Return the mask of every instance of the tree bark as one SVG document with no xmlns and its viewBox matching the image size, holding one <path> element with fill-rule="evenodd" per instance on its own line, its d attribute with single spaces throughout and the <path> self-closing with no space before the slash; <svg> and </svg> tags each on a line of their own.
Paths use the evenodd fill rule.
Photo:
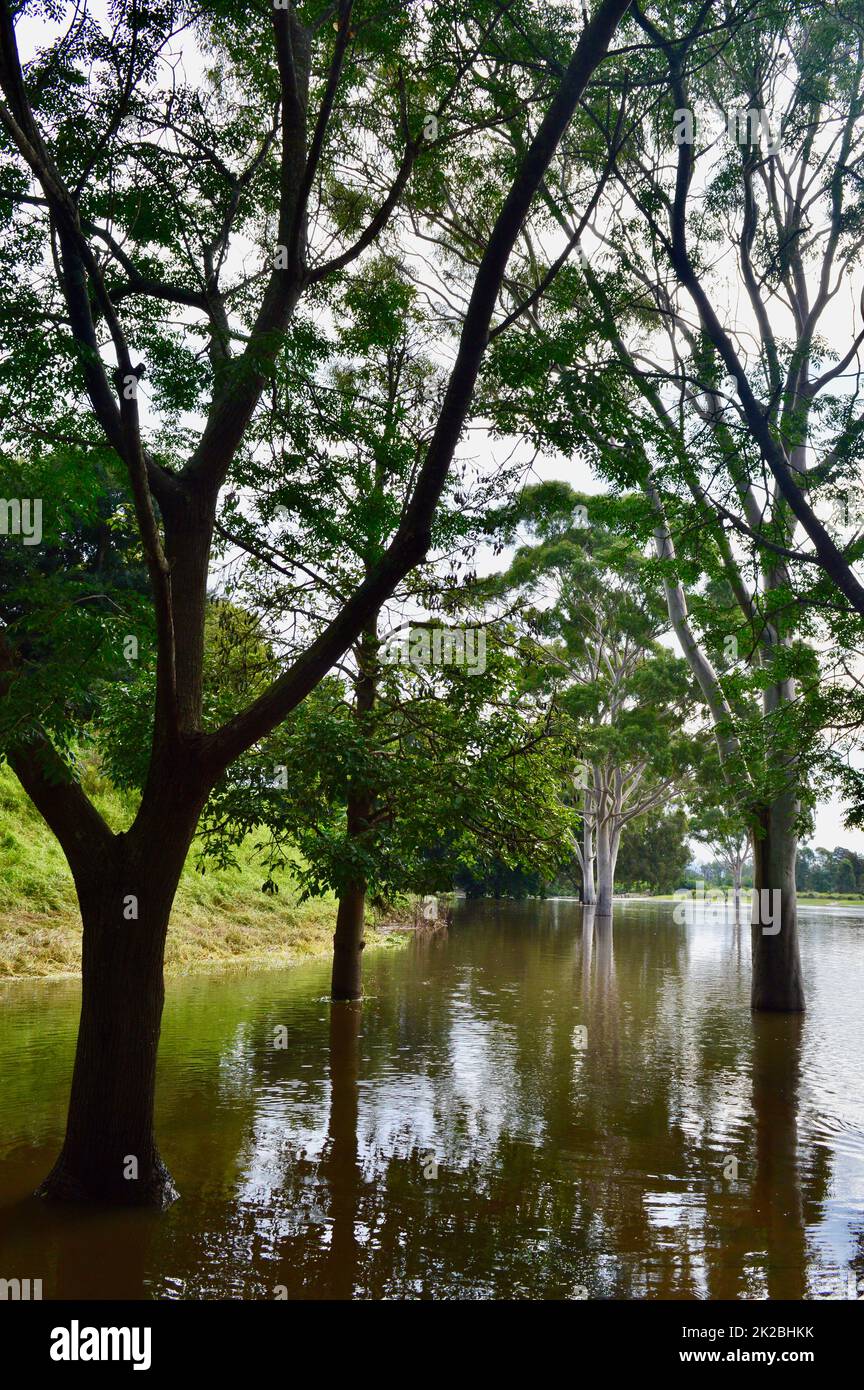
<svg viewBox="0 0 864 1390">
<path fill-rule="evenodd" d="M 81 1011 L 64 1146 L 53 1169 L 37 1191 L 48 1199 L 166 1208 L 179 1194 L 157 1150 L 154 1134 L 155 1071 L 164 999 L 163 962 L 168 923 L 176 891 L 205 795 L 180 747 L 160 750 L 155 774 L 131 831 L 92 843 L 90 856 L 74 855 L 72 865 L 83 925 Z"/>
<path fill-rule="evenodd" d="M 759 811 L 753 837 L 754 869 L 753 907 L 751 917 L 752 984 L 751 1005 L 753 1010 L 801 1012 L 805 1007 L 804 992 L 798 942 L 795 873 L 797 850 L 795 823 L 798 807 L 794 791 L 781 793 L 771 805 Z"/>
<path fill-rule="evenodd" d="M 333 939 L 334 950 L 331 983 L 331 996 L 334 1001 L 356 1000 L 362 998 L 362 953 L 365 947 L 364 932 L 366 890 L 364 882 L 357 881 L 346 888 L 339 900 L 336 929 Z"/>
<path fill-rule="evenodd" d="M 595 856 L 593 826 L 590 818 L 586 811 L 583 815 L 582 891 L 582 899 L 583 905 L 590 906 L 596 902 L 595 878 Z"/>
<path fill-rule="evenodd" d="M 596 918 L 611 918 L 613 911 L 614 879 L 620 834 L 612 828 L 608 819 L 604 819 L 597 825 L 597 881 Z"/>
<path fill-rule="evenodd" d="M 336 929 L 333 940 L 334 952 L 331 982 L 331 996 L 335 1001 L 354 1000 L 362 997 L 362 953 L 365 945 L 364 936 L 365 906 L 367 885 L 364 879 L 357 875 L 346 887 L 339 899 Z M 377 612 L 364 629 L 356 649 L 357 671 L 354 682 L 355 692 L 354 714 L 363 735 L 370 738 L 369 719 L 374 708 L 377 694 L 378 656 Z M 347 834 L 350 840 L 362 836 L 367 830 L 372 807 L 372 796 L 369 787 L 360 785 L 349 793 L 347 804 Z"/>
<path fill-rule="evenodd" d="M 77 887 L 83 925 L 81 1012 L 65 1139 L 56 1164 L 38 1190 L 38 1195 L 54 1200 L 104 1202 L 164 1209 L 179 1195 L 157 1149 L 154 1133 L 154 1105 L 156 1062 L 164 998 L 163 963 L 168 920 L 180 872 L 174 863 L 164 864 L 155 853 L 143 871 L 135 871 L 120 847 L 108 862 L 94 868 L 90 881 Z"/>
</svg>

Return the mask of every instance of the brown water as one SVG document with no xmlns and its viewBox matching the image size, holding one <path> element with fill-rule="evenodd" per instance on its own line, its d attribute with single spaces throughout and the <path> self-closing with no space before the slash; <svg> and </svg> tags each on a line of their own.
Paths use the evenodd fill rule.
<svg viewBox="0 0 864 1390">
<path fill-rule="evenodd" d="M 287 971 L 201 977 L 169 983 L 160 1065 L 158 1127 L 162 1150 L 183 1197 L 167 1214 L 57 1210 L 28 1197 L 60 1144 L 77 1017 L 74 984 L 10 984 L 3 989 L 0 1031 L 0 1277 L 42 1278 L 45 1297 L 449 1297 L 850 1298 L 864 1273 L 864 917 L 845 910 L 802 909 L 802 937 L 810 1006 L 806 1019 L 749 1015 L 747 929 L 711 912 L 677 925 L 670 905 L 628 903 L 617 909 L 613 933 L 588 930 L 575 903 L 461 908 L 447 935 L 414 941 L 403 951 L 368 953 L 368 997 L 362 1008 L 328 1003 L 326 962 Z M 273 1046 L 283 1027 L 288 1047 Z"/>
</svg>

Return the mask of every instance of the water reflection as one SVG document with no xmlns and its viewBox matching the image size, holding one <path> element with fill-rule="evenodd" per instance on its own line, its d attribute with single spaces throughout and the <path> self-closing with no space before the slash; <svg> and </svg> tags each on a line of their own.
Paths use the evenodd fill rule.
<svg viewBox="0 0 864 1390">
<path fill-rule="evenodd" d="M 770 1299 L 801 1299 L 806 1293 L 806 1241 L 801 1182 L 798 1159 L 798 1111 L 802 1022 L 794 1017 L 763 1015 L 753 1017 L 752 1099 L 755 1122 L 755 1168 L 749 1206 L 749 1224 L 757 1244 L 768 1251 L 765 1273 L 766 1293 Z M 825 1198 L 824 1181 L 815 1197 L 818 1202 Z"/>
<path fill-rule="evenodd" d="M 864 1263 L 864 1124 L 859 1082 L 864 1059 L 854 978 L 864 964 L 864 917 L 801 913 L 811 1006 L 805 1017 L 750 1016 L 745 933 L 731 910 L 674 921 L 670 905 L 623 904 L 612 922 L 559 903 L 463 908 L 447 936 L 420 937 L 404 952 L 369 953 L 369 997 L 362 1007 L 326 1002 L 326 965 L 240 977 L 203 977 L 170 985 L 160 1080 L 160 1135 L 184 1198 L 167 1215 L 67 1213 L 42 1208 L 28 1197 L 60 1136 L 75 1022 L 75 993 L 43 986 L 7 991 L 1 1046 L 0 1132 L 5 1275 L 43 1277 L 47 1296 L 291 1297 L 540 1297 L 759 1298 L 846 1297 Z"/>
</svg>

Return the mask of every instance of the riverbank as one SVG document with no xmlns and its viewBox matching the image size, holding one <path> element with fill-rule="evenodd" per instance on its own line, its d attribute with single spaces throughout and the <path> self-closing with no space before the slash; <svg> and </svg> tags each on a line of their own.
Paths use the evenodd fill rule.
<svg viewBox="0 0 864 1390">
<path fill-rule="evenodd" d="M 225 898 L 219 915 L 210 908 L 199 916 L 195 907 L 179 902 L 172 918 L 166 946 L 165 975 L 176 976 L 210 970 L 280 968 L 331 955 L 336 915 L 335 900 L 293 906 L 278 902 L 270 915 L 259 914 L 246 898 Z M 81 922 L 75 915 L 18 913 L 0 918 L 0 980 L 76 978 L 80 973 L 81 951 Z M 392 949 L 402 946 L 409 937 L 408 929 L 393 929 L 374 922 L 367 925 L 366 949 Z"/>
<path fill-rule="evenodd" d="M 332 896 L 299 904 L 297 890 L 290 880 L 281 883 L 278 895 L 260 891 L 266 875 L 249 842 L 237 852 L 237 868 L 196 870 L 194 848 L 179 885 L 166 948 L 166 973 L 176 975 L 216 968 L 283 967 L 330 953 L 336 917 L 336 903 Z M 81 925 L 71 876 L 59 846 L 8 770 L 0 768 L 0 980 L 76 976 L 81 972 Z M 391 919 L 369 919 L 366 942 L 370 948 L 395 948 L 407 939 L 402 931 L 390 929 Z M 93 788 L 103 815 L 115 828 L 123 823 L 129 809 L 106 783 Z"/>
</svg>

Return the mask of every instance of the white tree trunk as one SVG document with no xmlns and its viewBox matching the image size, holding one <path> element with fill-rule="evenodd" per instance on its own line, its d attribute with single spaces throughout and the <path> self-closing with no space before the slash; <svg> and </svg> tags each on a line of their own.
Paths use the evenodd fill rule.
<svg viewBox="0 0 864 1390">
<path fill-rule="evenodd" d="M 596 900 L 595 881 L 595 856 L 593 822 L 592 816 L 586 809 L 583 815 L 582 883 L 582 898 L 583 904 L 589 906 L 594 904 Z"/>
<path fill-rule="evenodd" d="M 613 910 L 614 880 L 620 834 L 613 826 L 611 819 L 604 819 L 597 826 L 597 884 L 596 917 L 611 917 Z"/>
</svg>

